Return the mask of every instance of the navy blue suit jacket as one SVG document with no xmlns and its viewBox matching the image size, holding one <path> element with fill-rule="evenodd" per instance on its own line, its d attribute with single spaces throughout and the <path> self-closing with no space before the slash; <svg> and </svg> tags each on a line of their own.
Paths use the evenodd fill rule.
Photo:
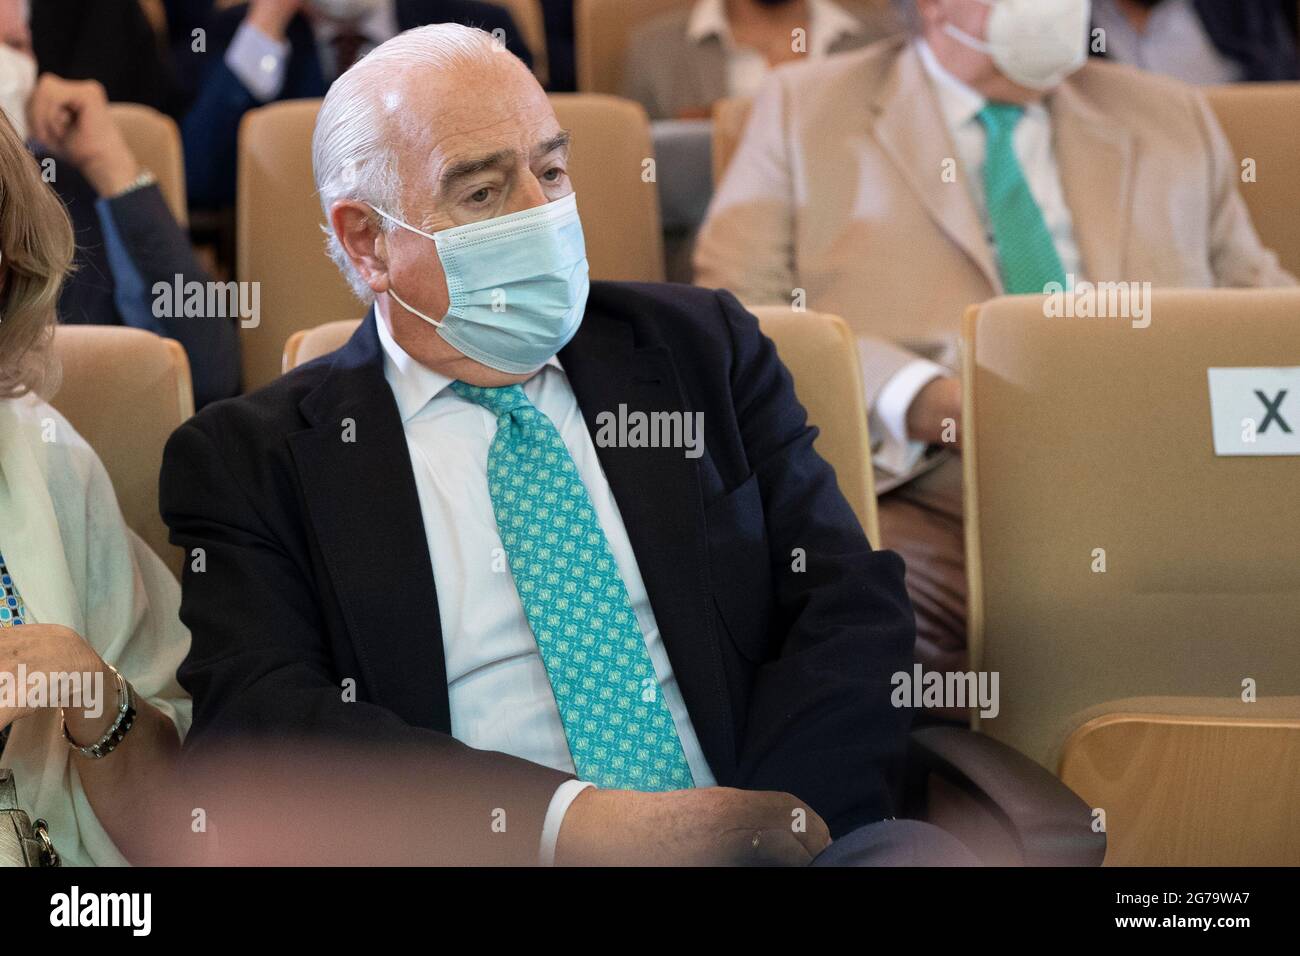
<svg viewBox="0 0 1300 956">
<path fill-rule="evenodd" d="M 755 321 L 730 294 L 683 286 L 596 282 L 579 332 L 559 356 L 594 439 L 601 411 L 703 412 L 705 453 L 692 460 L 679 448 L 596 447 L 633 547 L 674 672 L 708 763 L 721 786 L 793 792 L 823 816 L 835 834 L 890 816 L 910 715 L 890 705 L 891 674 L 910 669 L 916 630 L 898 555 L 871 549 L 827 462 L 819 457 L 789 375 Z M 484 821 L 508 792 L 509 834 L 481 837 L 482 863 L 511 841 L 534 856 L 547 804 L 566 775 L 513 757 L 473 750 L 453 741 L 434 575 L 402 421 L 386 381 L 373 313 L 342 350 L 293 371 L 256 393 L 212 405 L 176 431 L 166 448 L 160 502 L 175 545 L 206 550 L 206 570 L 185 573 L 181 615 L 194 641 L 178 678 L 195 699 L 190 749 L 234 737 L 288 737 L 424 748 L 432 762 L 426 780 L 490 777 L 494 785 L 456 796 L 461 802 L 488 801 L 465 817 Z M 358 679 L 359 703 L 340 702 L 340 681 Z M 341 441 L 344 419 L 351 419 L 355 442 Z"/>
<path fill-rule="evenodd" d="M 233 204 L 235 193 L 238 127 L 245 112 L 262 105 L 224 63 L 225 52 L 248 11 L 246 3 L 215 13 L 211 18 L 206 52 L 201 58 L 195 99 L 182 124 L 189 200 L 194 207 L 210 208 Z M 454 22 L 489 30 L 503 29 L 507 47 L 531 67 L 533 60 L 508 10 L 477 0 L 396 0 L 397 23 L 401 31 L 433 23 Z M 322 71 L 311 26 L 303 15 L 297 14 L 285 33 L 291 49 L 281 100 L 324 97 L 329 85 Z"/>
</svg>

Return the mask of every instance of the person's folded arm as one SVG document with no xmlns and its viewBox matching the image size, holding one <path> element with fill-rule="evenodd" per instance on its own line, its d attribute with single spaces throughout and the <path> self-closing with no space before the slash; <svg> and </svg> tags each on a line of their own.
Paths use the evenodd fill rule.
<svg viewBox="0 0 1300 956">
<path fill-rule="evenodd" d="M 904 754 L 910 713 L 890 705 L 892 674 L 910 667 L 915 636 L 914 616 L 903 582 L 903 563 L 896 553 L 872 550 L 830 467 L 813 449 L 815 434 L 795 396 L 792 379 L 752 316 L 729 294 L 718 293 L 719 307 L 732 337 L 731 384 L 745 452 L 757 480 L 762 501 L 775 600 L 772 647 L 756 675 L 740 755 L 740 787 L 788 791 L 808 802 L 826 821 L 834 835 L 893 814 L 891 792 Z"/>
<path fill-rule="evenodd" d="M 240 385 L 240 346 L 237 315 L 177 316 L 172 300 L 175 286 L 197 281 L 206 287 L 213 279 L 199 261 L 186 234 L 173 217 L 157 185 L 152 185 L 97 200 L 96 209 L 105 239 L 106 254 L 113 277 L 115 305 L 122 323 L 177 340 L 188 354 L 197 408 L 238 393 Z M 172 308 L 157 308 L 163 297 Z M 229 303 L 229 296 L 220 300 Z"/>
<path fill-rule="evenodd" d="M 363 675 L 336 673 L 321 610 L 323 596 L 312 580 L 303 549 L 282 542 L 281 536 L 306 537 L 295 494 L 287 490 L 282 501 L 265 492 L 254 502 L 226 462 L 231 449 L 221 449 L 200 418 L 183 425 L 167 443 L 161 483 L 161 507 L 173 541 L 187 553 L 180 617 L 191 631 L 192 647 L 177 676 L 194 698 L 194 722 L 186 746 L 192 755 L 221 754 L 232 742 L 248 747 L 249 760 L 343 762 L 342 754 L 361 753 L 378 762 L 393 756 L 395 782 L 419 780 L 417 792 L 401 787 L 407 809 L 398 820 L 386 819 L 387 806 L 366 807 L 374 825 L 439 835 L 438 844 L 458 848 L 457 860 L 473 862 L 537 862 L 544 818 L 556 789 L 572 776 L 521 759 L 470 748 L 449 735 L 409 724 L 390 709 L 367 701 Z M 345 678 L 358 680 L 355 701 L 343 692 Z M 509 823 L 501 829 L 491 827 L 498 817 Z M 429 695 L 444 693 L 442 688 L 428 687 Z M 277 505 L 286 513 L 270 517 Z"/>
<path fill-rule="evenodd" d="M 712 200 L 697 241 L 694 257 L 695 285 L 729 290 L 748 305 L 792 304 L 797 280 L 794 258 L 794 216 L 795 194 L 788 142 L 787 95 L 778 74 L 767 81 L 753 104 L 743 137 Z"/>
</svg>

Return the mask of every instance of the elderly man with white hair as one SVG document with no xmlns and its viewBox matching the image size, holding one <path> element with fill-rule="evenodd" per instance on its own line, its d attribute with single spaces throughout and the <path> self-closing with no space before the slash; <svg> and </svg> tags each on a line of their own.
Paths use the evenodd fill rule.
<svg viewBox="0 0 1300 956">
<path fill-rule="evenodd" d="M 162 508 L 177 544 L 204 555 L 203 570 L 186 570 L 182 615 L 194 638 L 179 679 L 194 694 L 196 749 L 240 739 L 296 753 L 349 746 L 422 755 L 431 791 L 426 814 L 403 823 L 422 832 L 451 820 L 471 862 L 652 863 L 952 862 L 966 853 L 952 837 L 924 824 L 889 819 L 909 714 L 890 705 L 890 676 L 909 665 L 914 628 L 897 555 L 872 550 L 814 442 L 788 375 L 754 320 L 730 295 L 685 287 L 589 282 L 578 204 L 567 171 L 571 140 L 524 64 L 476 29 L 441 24 L 407 32 L 380 46 L 332 86 L 317 120 L 313 161 L 334 257 L 372 309 L 346 346 L 253 394 L 205 409 L 170 439 L 162 476 Z M 677 423 L 667 442 L 646 440 L 645 421 Z"/>
</svg>

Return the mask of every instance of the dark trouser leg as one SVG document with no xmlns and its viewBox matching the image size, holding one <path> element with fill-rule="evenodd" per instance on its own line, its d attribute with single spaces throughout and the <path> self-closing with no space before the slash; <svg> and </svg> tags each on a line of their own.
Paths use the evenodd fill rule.
<svg viewBox="0 0 1300 956">
<path fill-rule="evenodd" d="M 916 611 L 918 632 L 916 660 L 932 671 L 966 670 L 967 588 L 964 547 L 962 469 L 960 457 L 949 456 L 938 466 L 879 498 L 882 546 L 899 553 L 907 565 L 906 584 Z"/>
<path fill-rule="evenodd" d="M 924 822 L 912 820 L 887 820 L 861 827 L 836 840 L 810 864 L 817 866 L 979 866 L 979 862 L 963 844 L 944 830 Z"/>
</svg>

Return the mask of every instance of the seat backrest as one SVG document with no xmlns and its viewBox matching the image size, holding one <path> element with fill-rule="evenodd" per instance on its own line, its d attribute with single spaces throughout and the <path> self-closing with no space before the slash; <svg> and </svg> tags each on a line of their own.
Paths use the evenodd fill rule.
<svg viewBox="0 0 1300 956">
<path fill-rule="evenodd" d="M 811 312 L 795 313 L 784 307 L 755 308 L 762 330 L 776 345 L 779 355 L 793 377 L 799 399 L 807 411 L 810 422 L 821 430 L 814 447 L 834 467 L 839 485 L 873 544 L 879 546 L 878 523 L 873 473 L 869 465 L 870 455 L 865 400 L 853 337 L 844 322 L 837 316 Z M 358 321 L 340 321 L 297 332 L 286 342 L 282 365 L 286 371 L 340 348 L 355 331 Z"/>
<path fill-rule="evenodd" d="M 265 384 L 279 375 L 282 345 L 293 331 L 327 320 L 356 316 L 362 309 L 345 281 L 326 254 L 321 226 L 324 220 L 315 190 L 311 156 L 311 140 L 320 101 L 303 99 L 275 103 L 247 112 L 240 126 L 238 153 L 236 272 L 241 281 L 259 283 L 260 324 L 241 330 L 244 387 L 249 391 Z"/>
<path fill-rule="evenodd" d="M 1254 169 L 1240 169 L 1238 184 L 1263 243 L 1277 253 L 1281 262 L 1293 275 L 1300 276 L 1300 151 L 1296 145 L 1295 129 L 1300 122 L 1300 83 L 1251 83 L 1208 88 L 1205 93 L 1234 150 L 1239 164 L 1249 161 Z M 1240 181 L 1248 171 L 1254 178 L 1250 181 Z"/>
<path fill-rule="evenodd" d="M 315 191 L 309 148 L 320 100 L 297 100 L 276 103 L 250 111 L 241 124 L 239 150 L 237 275 L 241 280 L 259 282 L 261 324 L 243 330 L 244 382 L 248 390 L 267 383 L 280 373 L 283 345 L 293 332 L 327 321 L 354 317 L 363 310 L 325 252 L 322 213 Z M 578 194 L 592 278 L 659 281 L 664 271 L 657 184 L 643 180 L 643 161 L 653 155 L 647 118 L 640 105 L 614 97 L 557 94 L 550 97 L 561 125 L 573 133 L 574 143 L 569 169 Z"/>
<path fill-rule="evenodd" d="M 1112 714 L 1158 714 L 1194 728 L 1197 718 L 1255 719 L 1265 708 L 1242 700 L 1255 691 L 1274 717 L 1300 718 L 1300 513 L 1300 455 L 1216 455 L 1209 369 L 1266 369 L 1242 374 L 1274 393 L 1267 370 L 1300 366 L 1300 290 L 1169 290 L 1147 295 L 1143 318 L 1046 318 L 1043 297 L 1001 298 L 971 309 L 965 320 L 964 488 L 969 590 L 969 640 L 973 668 L 999 674 L 999 713 L 979 721 L 979 728 L 1054 770 L 1063 766 L 1085 723 Z M 1207 773 L 1208 750 L 1187 744 L 1141 772 L 1194 776 Z M 1239 783 L 1258 800 L 1274 799 L 1278 778 L 1255 774 Z M 1263 426 L 1266 408 L 1239 382 L 1235 393 Z M 1300 427 L 1299 389 L 1282 414 Z M 1235 436 L 1239 411 L 1220 412 Z M 1283 432 L 1270 425 L 1270 446 Z"/>
<path fill-rule="evenodd" d="M 180 133 L 176 123 L 168 116 L 147 106 L 129 103 L 114 103 L 109 106 L 110 116 L 137 162 L 149 169 L 157 179 L 159 188 L 173 215 L 183 227 L 188 224 L 184 163 Z"/>
<path fill-rule="evenodd" d="M 720 184 L 740 142 L 753 104 L 752 99 L 747 97 L 729 97 L 718 101 L 714 104 L 712 112 L 713 129 L 712 136 L 712 158 L 713 180 L 715 185 Z"/>
<path fill-rule="evenodd" d="M 630 36 L 638 26 L 674 9 L 688 6 L 693 0 L 574 0 L 575 55 L 578 91 L 593 93 L 621 94 L 623 62 Z"/>
<path fill-rule="evenodd" d="M 283 372 L 287 372 L 297 367 L 336 350 L 344 345 L 360 324 L 360 320 L 341 320 L 320 325 L 310 329 L 300 330 L 292 334 L 285 344 L 282 361 Z"/>
<path fill-rule="evenodd" d="M 854 336 L 840 316 L 814 312 L 795 312 L 784 306 L 753 308 L 764 334 L 774 342 L 779 356 L 793 377 L 797 397 L 808 413 L 808 420 L 821 431 L 814 444 L 817 451 L 834 468 L 840 489 L 849 502 L 873 546 L 881 547 L 863 381 Z"/>
<path fill-rule="evenodd" d="M 53 349 L 62 368 L 62 383 L 51 401 L 98 454 L 110 477 L 126 523 L 178 574 L 183 558 L 181 550 L 172 546 L 159 512 L 158 489 L 163 449 L 170 434 L 194 413 L 189 364 L 183 349 L 178 343 L 132 327 L 78 326 L 57 327 Z"/>
<path fill-rule="evenodd" d="M 491 0 L 496 4 L 508 9 L 525 42 L 533 56 L 533 73 L 545 87 L 549 79 L 549 64 L 543 7 L 540 0 Z"/>
<path fill-rule="evenodd" d="M 646 163 L 654 154 L 648 117 L 639 103 L 612 96 L 580 94 L 552 94 L 550 98 L 560 124 L 573 134 L 569 171 L 583 216 L 583 226 L 592 279 L 663 282 L 665 267 L 657 180 L 652 176 L 646 181 Z"/>
</svg>

